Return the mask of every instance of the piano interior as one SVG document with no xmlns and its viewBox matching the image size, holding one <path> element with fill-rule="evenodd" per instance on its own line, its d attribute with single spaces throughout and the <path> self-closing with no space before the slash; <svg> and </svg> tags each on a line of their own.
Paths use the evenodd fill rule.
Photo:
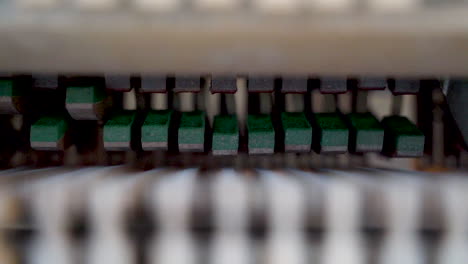
<svg viewBox="0 0 468 264">
<path fill-rule="evenodd" d="M 468 1 L 462 0 L 6 0 L 0 2 L 0 264 L 96 264 L 100 263 L 131 264 L 306 264 L 394 264 L 466 264 L 468 259 L 468 78 Z"/>
</svg>

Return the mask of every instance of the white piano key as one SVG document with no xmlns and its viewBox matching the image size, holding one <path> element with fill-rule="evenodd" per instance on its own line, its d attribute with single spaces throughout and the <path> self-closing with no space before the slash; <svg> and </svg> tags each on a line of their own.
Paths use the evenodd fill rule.
<svg viewBox="0 0 468 264">
<path fill-rule="evenodd" d="M 459 234 L 459 235 L 465 236 L 468 232 L 468 182 L 466 179 L 466 175 L 450 175 L 450 177 L 444 176 L 443 180 L 440 181 L 439 185 L 441 188 L 440 192 L 441 194 L 442 207 L 444 210 L 444 215 L 447 233 L 455 235 Z"/>
<path fill-rule="evenodd" d="M 36 264 L 69 264 L 76 263 L 78 254 L 79 256 L 79 249 L 73 243 L 67 233 L 63 231 L 63 235 L 51 234 L 45 234 L 41 232 L 33 239 L 29 245 L 27 259 L 27 263 Z"/>
<path fill-rule="evenodd" d="M 197 263 L 198 253 L 195 242 L 188 232 L 169 231 L 164 229 L 162 233 L 157 235 L 154 240 L 150 242 L 149 253 L 149 263 L 152 264 L 166 263 L 175 264 L 193 264 Z"/>
<path fill-rule="evenodd" d="M 386 175 L 386 180 L 381 182 L 383 205 L 387 214 L 385 216 L 388 232 L 383 243 L 379 257 L 378 263 L 383 264 L 397 263 L 406 264 L 419 264 L 426 263 L 424 259 L 424 249 L 420 238 L 417 232 L 420 223 L 420 219 L 422 204 L 422 190 L 420 184 L 415 176 L 410 178 L 407 174 L 406 177 L 396 174 L 389 174 Z"/>
<path fill-rule="evenodd" d="M 126 174 L 124 168 L 116 172 L 117 176 L 104 178 L 94 185 L 89 195 L 89 207 L 92 223 L 96 228 L 96 230 L 100 232 L 104 230 L 111 229 L 112 232 L 119 229 L 124 220 L 122 216 L 135 202 L 137 198 L 138 185 L 141 184 L 143 174 L 133 175 L 136 172 L 127 172 L 133 176 L 131 177 L 125 177 L 118 174 Z"/>
<path fill-rule="evenodd" d="M 14 223 L 16 219 L 17 203 L 18 203 L 12 190 L 8 189 L 8 187 L 2 187 L 4 188 L 0 188 L 0 228 L 9 226 L 9 225 Z"/>
<path fill-rule="evenodd" d="M 421 238 L 417 237 L 415 233 L 391 233 L 386 236 L 384 241 L 380 250 L 379 260 L 378 263 L 381 264 L 399 263 L 404 264 L 420 264 L 427 263 L 424 257 L 423 248 Z"/>
<path fill-rule="evenodd" d="M 247 233 L 245 230 L 242 232 L 230 232 L 226 231 L 216 232 L 211 244 L 210 253 L 210 259 L 209 263 L 215 264 L 241 264 L 254 263 L 253 259 L 252 249 L 251 251 L 252 244 L 247 235 Z"/>
<path fill-rule="evenodd" d="M 68 233 L 69 223 L 72 219 L 70 217 L 77 209 L 78 201 L 85 202 L 82 195 L 83 189 L 88 189 L 90 183 L 94 178 L 89 179 L 89 176 L 98 176 L 94 173 L 101 170 L 94 168 L 88 168 L 59 174 L 46 178 L 31 182 L 28 186 L 31 190 L 29 197 L 34 218 L 36 221 L 38 232 L 29 246 L 28 255 L 28 263 L 37 264 L 43 264 L 47 263 L 56 264 L 71 264 L 76 262 L 79 251 L 75 246 Z"/>
<path fill-rule="evenodd" d="M 70 186 L 67 186 L 68 181 L 71 180 L 70 175 L 76 175 L 76 170 L 68 173 L 62 174 L 39 180 L 32 185 L 32 194 L 30 199 L 32 204 L 32 208 L 33 214 L 40 231 L 47 233 L 60 233 L 65 232 L 66 224 L 67 224 L 69 196 Z"/>
<path fill-rule="evenodd" d="M 391 13 L 395 12 L 410 11 L 414 10 L 419 7 L 420 7 L 423 2 L 423 0 L 368 0 L 368 4 L 371 9 L 372 10 L 378 12 L 386 12 Z"/>
<path fill-rule="evenodd" d="M 161 12 L 168 12 L 173 11 L 180 8 L 182 4 L 182 0 L 135 0 L 135 7 L 140 10 L 142 11 Z"/>
<path fill-rule="evenodd" d="M 304 231 L 306 210 L 306 195 L 304 187 L 304 182 L 300 181 L 298 177 L 294 177 L 287 172 L 279 173 L 268 171 L 260 171 L 261 182 L 264 186 L 266 199 L 266 216 L 268 220 L 269 230 L 265 246 L 265 255 L 266 263 L 271 264 L 289 263 L 294 264 L 303 264 L 307 263 L 307 252 L 310 250 L 306 248 L 307 243 L 303 231 Z"/>
<path fill-rule="evenodd" d="M 224 10 L 229 10 L 233 9 L 237 7 L 241 4 L 242 0 L 195 0 L 195 6 L 200 9 L 205 10 L 217 10 L 215 11 Z"/>
<path fill-rule="evenodd" d="M 338 173 L 332 176 L 326 183 L 325 191 L 324 218 L 327 232 L 324 241 L 321 257 L 321 263 L 326 264 L 344 263 L 355 264 L 364 264 L 366 254 L 360 231 L 363 209 L 363 200 L 361 187 L 357 183 L 346 178 L 347 173 Z"/>
<path fill-rule="evenodd" d="M 387 214 L 385 218 L 386 220 L 387 227 L 390 231 L 402 233 L 413 232 L 419 227 L 422 204 L 422 192 L 420 184 L 415 177 L 402 176 L 397 174 L 388 174 L 386 178 L 381 185 L 384 204 Z"/>
<path fill-rule="evenodd" d="M 5 188 L 0 188 L 0 263 L 13 264 L 19 263 L 19 260 L 7 238 L 6 234 L 2 229 L 14 223 L 15 223 L 16 217 L 15 210 L 16 212 L 16 199 L 13 194 L 8 188 L 4 187 Z"/>
<path fill-rule="evenodd" d="M 278 233 L 298 231 L 303 229 L 304 225 L 306 205 L 306 197 L 302 182 L 298 181 L 298 179 L 279 173 L 267 171 L 260 171 L 262 182 L 266 189 L 267 209 L 267 218 L 269 222 L 270 232 L 280 232 Z"/>
<path fill-rule="evenodd" d="M 354 231 L 360 228 L 361 223 L 362 207 L 363 199 L 361 191 L 356 183 L 354 183 L 349 180 L 336 177 L 338 178 L 332 178 L 327 184 L 325 196 L 325 211 L 324 215 L 328 232 L 343 232 Z M 342 220 L 346 219 L 346 221 Z"/>
<path fill-rule="evenodd" d="M 160 263 L 185 264 L 195 264 L 198 257 L 195 242 L 188 231 L 192 205 L 195 189 L 197 169 L 186 169 L 175 173 L 166 175 L 159 179 L 155 180 L 153 184 L 149 187 L 148 202 L 151 209 L 156 215 L 161 232 L 152 239 L 149 244 L 149 263 L 153 264 Z"/>
<path fill-rule="evenodd" d="M 355 0 L 308 0 L 313 9 L 313 11 L 316 11 L 321 12 L 319 11 L 328 12 L 339 12 L 348 11 L 353 7 L 355 6 L 356 2 Z"/>
<path fill-rule="evenodd" d="M 436 263 L 439 264 L 448 264 L 446 263 L 455 264 L 464 264 L 468 258 L 468 242 L 466 237 L 460 235 L 458 236 L 449 236 L 443 239 L 440 244 L 438 250 L 436 258 Z M 466 236 L 466 233 L 463 234 Z"/>
<path fill-rule="evenodd" d="M 351 232 L 331 232 L 326 234 L 324 238 L 323 246 L 321 254 L 321 264 L 335 264 L 339 263 L 356 264 L 366 264 L 366 253 L 364 243 L 361 236 L 362 234 L 356 230 L 355 230 Z M 346 219 L 341 219 L 341 221 L 346 221 Z"/>
<path fill-rule="evenodd" d="M 281 233 L 273 233 L 267 238 L 265 254 L 266 262 L 268 264 L 282 264 L 286 263 L 291 264 L 304 264 L 309 263 L 306 258 L 306 253 L 308 249 L 306 247 L 307 243 L 301 231 L 296 230 L 296 231 Z"/>
<path fill-rule="evenodd" d="M 62 236 L 53 237 L 47 236 L 40 236 L 33 241 L 30 246 L 28 253 L 29 258 L 27 263 L 36 264 L 71 264 L 76 262 L 73 246 L 71 244 L 70 238 L 68 238 L 64 235 Z"/>
<path fill-rule="evenodd" d="M 307 212 L 307 218 L 310 226 L 317 227 L 323 227 L 322 219 L 324 206 L 324 202 L 328 177 L 323 176 L 318 173 L 293 169 L 288 171 L 293 175 L 299 178 L 303 183 L 303 188 L 305 188 L 305 197 L 307 208 L 305 209 Z M 309 155 L 305 157 L 309 160 Z"/>
<path fill-rule="evenodd" d="M 439 264 L 449 263 L 454 264 L 460 264 L 465 263 L 468 258 L 468 191 L 468 182 L 464 175 L 452 175 L 451 179 L 444 176 L 440 183 L 441 188 L 440 192 L 442 204 L 444 212 L 446 227 L 444 236 L 439 245 L 436 258 L 436 263 Z"/>
<path fill-rule="evenodd" d="M 249 219 L 249 213 L 251 209 L 249 206 L 249 181 L 241 174 L 237 173 L 231 169 L 223 169 L 215 177 L 212 187 L 212 191 L 213 197 L 212 196 L 215 223 L 219 231 L 227 231 L 242 232 L 248 227 Z"/>
<path fill-rule="evenodd" d="M 216 174 L 211 187 L 215 224 L 217 228 L 210 247 L 209 263 L 227 264 L 248 263 L 252 263 L 252 257 L 251 246 L 248 236 L 249 214 L 251 210 L 250 203 L 249 185 L 251 182 L 243 175 L 231 169 L 223 169 Z"/>
<path fill-rule="evenodd" d="M 14 250 L 12 247 L 4 237 L 3 234 L 0 234 L 0 263 L 11 264 L 16 264 L 20 263 L 19 261 L 19 257 L 15 254 Z"/>
<path fill-rule="evenodd" d="M 254 5 L 261 11 L 266 13 L 277 14 L 286 14 L 294 12 L 299 10 L 301 1 L 299 0 L 254 0 Z"/>
<path fill-rule="evenodd" d="M 37 223 L 41 228 L 41 230 L 56 230 L 62 228 L 66 225 L 68 215 L 67 214 L 77 209 L 79 205 L 83 206 L 86 202 L 84 195 L 93 181 L 104 175 L 106 171 L 116 167 L 91 167 L 89 168 L 75 170 L 63 169 L 42 169 L 23 171 L 23 173 L 30 175 L 31 179 L 23 184 L 21 194 L 26 197 L 27 201 L 31 203 L 32 213 Z"/>
<path fill-rule="evenodd" d="M 107 177 L 95 184 L 91 190 L 89 197 L 90 224 L 93 231 L 88 244 L 87 264 L 93 264 L 104 263 L 125 264 L 136 263 L 136 253 L 132 241 L 128 238 L 124 228 L 125 226 L 125 214 L 132 208 L 136 206 L 146 182 L 145 181 L 152 172 L 141 173 L 127 172 L 123 170 L 114 172 L 112 177 Z"/>
<path fill-rule="evenodd" d="M 87 263 L 91 264 L 104 263 L 129 264 L 135 263 L 136 256 L 134 255 L 133 248 L 133 244 L 129 241 L 127 239 L 123 239 L 123 235 L 116 235 L 101 236 L 94 238 L 90 242 L 88 251 L 90 252 Z"/>
<path fill-rule="evenodd" d="M 189 226 L 192 205 L 196 181 L 197 169 L 186 169 L 166 176 L 155 181 L 152 185 L 148 199 L 152 210 L 157 213 L 158 221 L 162 230 L 186 230 Z"/>
</svg>

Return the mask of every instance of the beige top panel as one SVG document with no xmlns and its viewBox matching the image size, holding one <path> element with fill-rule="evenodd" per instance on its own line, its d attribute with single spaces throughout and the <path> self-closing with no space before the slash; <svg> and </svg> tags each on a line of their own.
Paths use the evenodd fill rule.
<svg viewBox="0 0 468 264">
<path fill-rule="evenodd" d="M 410 75 L 425 76 L 468 75 L 468 7 L 424 9 L 418 11 L 382 14 L 372 12 L 316 13 L 304 11 L 295 14 L 267 15 L 246 9 L 242 12 L 212 12 L 194 11 L 184 6 L 180 11 L 162 14 L 144 13 L 131 9 L 108 12 L 75 11 L 65 8 L 36 11 L 13 8 L 9 12 L 8 8 L 0 10 L 0 71 L 80 73 L 203 73 L 257 73 L 280 74 L 363 74 Z"/>
</svg>

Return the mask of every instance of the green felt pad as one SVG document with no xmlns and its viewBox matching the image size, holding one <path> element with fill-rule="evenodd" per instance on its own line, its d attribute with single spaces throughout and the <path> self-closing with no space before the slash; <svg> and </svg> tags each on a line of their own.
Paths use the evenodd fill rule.
<svg viewBox="0 0 468 264">
<path fill-rule="evenodd" d="M 147 115 L 142 127 L 142 136 L 141 138 L 142 142 L 168 142 L 169 127 L 172 117 L 173 112 L 170 110 L 162 110 L 158 111 L 150 111 Z"/>
<path fill-rule="evenodd" d="M 370 113 L 350 113 L 346 117 L 350 126 L 350 150 L 353 152 L 357 152 L 361 153 L 364 152 L 381 151 L 383 146 L 384 138 L 384 130 L 382 126 L 375 116 Z"/>
<path fill-rule="evenodd" d="M 384 145 L 384 153 L 391 156 L 404 157 L 418 157 L 423 155 L 425 138 L 424 134 L 407 118 L 402 116 L 389 116 L 382 119 L 382 124 L 385 130 Z"/>
<path fill-rule="evenodd" d="M 285 150 L 288 151 L 290 150 L 293 151 L 297 150 L 310 151 L 312 140 L 312 128 L 304 113 L 293 113 L 283 112 L 281 115 L 282 125 L 284 130 L 285 136 Z"/>
<path fill-rule="evenodd" d="M 64 115 L 49 115 L 42 117 L 38 120 L 31 126 L 30 137 L 30 142 L 56 142 L 62 139 L 67 131 L 69 127 L 68 118 Z"/>
<path fill-rule="evenodd" d="M 181 145 L 188 145 L 187 149 L 191 149 L 193 145 L 194 149 L 192 150 L 197 150 L 204 151 L 200 147 L 204 145 L 205 129 L 205 112 L 196 110 L 198 111 L 186 112 L 182 113 L 181 117 L 180 124 L 178 131 L 178 138 L 179 150 L 181 147 Z"/>
<path fill-rule="evenodd" d="M 130 142 L 132 137 L 132 127 L 135 121 L 136 117 L 136 111 L 122 111 L 115 114 L 108 120 L 104 126 L 104 142 Z"/>
<path fill-rule="evenodd" d="M 236 154 L 239 146 L 239 131 L 237 119 L 236 115 L 219 115 L 215 117 L 213 125 L 213 142 L 212 149 L 214 154 Z"/>
<path fill-rule="evenodd" d="M 20 96 L 24 94 L 24 93 L 23 89 L 22 89 L 16 85 L 15 84 L 13 80 L 9 79 L 0 79 L 0 96 L 3 97 L 11 97 Z"/>
<path fill-rule="evenodd" d="M 271 116 L 266 114 L 259 114 L 257 115 L 248 115 L 247 125 L 248 133 L 248 143 L 249 153 L 256 154 L 260 154 L 273 153 L 275 145 L 275 133 L 274 128 L 272 122 Z"/>
<path fill-rule="evenodd" d="M 314 144 L 316 152 L 346 152 L 348 147 L 349 131 L 345 123 L 342 119 L 338 113 L 319 113 L 314 115 L 317 126 L 318 131 L 317 135 L 314 139 Z"/>
<path fill-rule="evenodd" d="M 69 104 L 81 103 L 92 104 L 103 101 L 106 96 L 106 93 L 103 87 L 98 86 L 94 86 L 75 86 L 67 87 L 66 94 L 66 103 Z"/>
</svg>

